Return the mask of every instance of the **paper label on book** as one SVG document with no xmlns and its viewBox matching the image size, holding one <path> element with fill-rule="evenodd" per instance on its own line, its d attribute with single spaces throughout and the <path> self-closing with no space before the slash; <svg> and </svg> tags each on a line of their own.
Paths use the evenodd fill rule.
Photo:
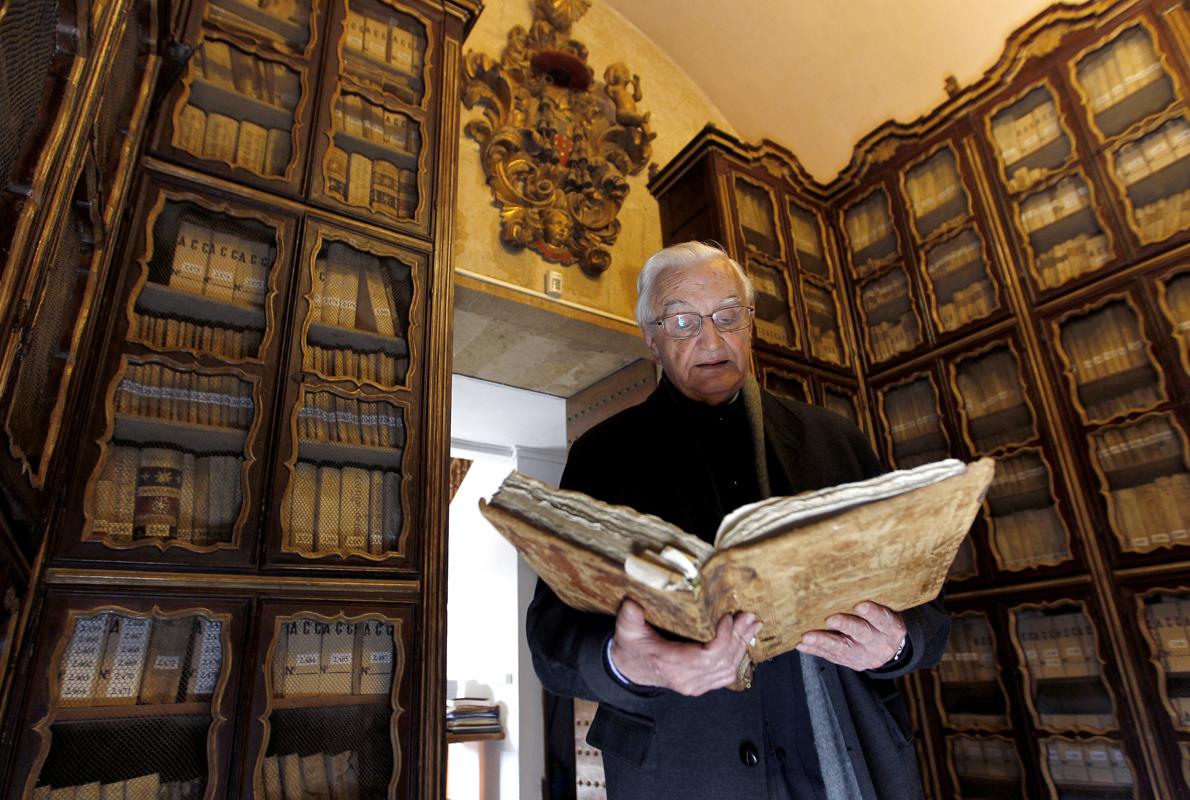
<svg viewBox="0 0 1190 800">
<path fill-rule="evenodd" d="M 160 670 L 176 670 L 180 668 L 181 662 L 179 656 L 159 656 L 155 659 L 154 668 Z"/>
<path fill-rule="evenodd" d="M 350 652 L 338 652 L 330 654 L 329 664 L 336 666 L 348 666 L 352 664 L 353 660 L 353 654 Z"/>
<path fill-rule="evenodd" d="M 294 662 L 295 666 L 304 667 L 319 666 L 319 653 L 299 653 L 294 655 Z"/>
<path fill-rule="evenodd" d="M 392 665 L 392 653 L 390 650 L 371 652 L 370 662 L 374 664 Z"/>
</svg>

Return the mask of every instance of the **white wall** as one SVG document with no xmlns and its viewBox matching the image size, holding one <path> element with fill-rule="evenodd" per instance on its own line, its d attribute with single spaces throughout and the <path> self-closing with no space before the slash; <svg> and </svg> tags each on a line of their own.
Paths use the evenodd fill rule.
<svg viewBox="0 0 1190 800">
<path fill-rule="evenodd" d="M 506 736 L 503 741 L 452 745 L 449 749 L 448 782 L 449 800 L 512 800 L 538 798 L 545 769 L 540 685 L 534 675 L 524 637 L 524 612 L 532 596 L 536 578 L 512 548 L 478 513 L 478 499 L 490 496 L 513 468 L 554 484 L 560 476 L 565 454 L 565 400 L 558 398 L 455 375 L 452 392 L 452 456 L 475 460 L 450 507 L 448 564 L 447 677 L 456 694 L 490 696 L 503 706 Z"/>
</svg>

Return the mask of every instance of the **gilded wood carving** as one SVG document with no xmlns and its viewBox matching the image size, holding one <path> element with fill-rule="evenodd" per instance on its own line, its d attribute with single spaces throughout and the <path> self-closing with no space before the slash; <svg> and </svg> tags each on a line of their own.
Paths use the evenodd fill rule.
<svg viewBox="0 0 1190 800">
<path fill-rule="evenodd" d="M 483 169 L 501 211 L 501 240 L 514 249 L 529 247 L 550 262 L 579 265 L 588 275 L 597 276 L 610 267 L 610 249 L 621 229 L 617 216 L 629 191 L 626 177 L 638 174 L 651 158 L 650 114 L 637 108 L 642 96 L 639 77 L 620 61 L 605 69 L 600 85 L 587 62 L 587 47 L 569 36 L 571 26 L 589 7 L 589 0 L 536 0 L 531 28 L 512 27 L 499 62 L 482 53 L 470 52 L 465 59 L 466 80 L 462 100 L 467 108 L 482 106 L 485 115 L 468 123 L 464 131 L 479 143 Z"/>
</svg>

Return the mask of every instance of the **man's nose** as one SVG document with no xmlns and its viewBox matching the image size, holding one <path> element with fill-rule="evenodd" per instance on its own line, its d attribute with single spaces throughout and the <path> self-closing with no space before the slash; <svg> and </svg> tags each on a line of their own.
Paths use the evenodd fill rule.
<svg viewBox="0 0 1190 800">
<path fill-rule="evenodd" d="M 697 338 L 700 345 L 705 345 L 709 347 L 716 347 L 723 343 L 724 338 L 722 333 L 710 318 L 704 318 Z"/>
</svg>

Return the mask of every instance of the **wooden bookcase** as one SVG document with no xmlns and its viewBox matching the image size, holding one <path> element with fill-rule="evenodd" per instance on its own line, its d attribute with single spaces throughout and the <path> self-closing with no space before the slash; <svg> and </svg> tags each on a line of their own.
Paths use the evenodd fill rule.
<svg viewBox="0 0 1190 800">
<path fill-rule="evenodd" d="M 814 403 L 835 404 L 855 391 L 860 418 L 890 468 L 947 457 L 997 459 L 997 478 L 946 585 L 953 639 L 941 666 L 904 682 L 913 701 L 919 759 L 933 798 L 1190 796 L 1190 613 L 1190 265 L 1190 124 L 1186 113 L 1190 72 L 1190 11 L 1174 0 L 1121 0 L 1053 7 L 1018 29 L 987 75 L 912 124 L 886 123 L 861 140 L 847 169 L 828 186 L 812 181 L 790 151 L 770 141 L 748 146 L 708 126 L 649 183 L 661 209 L 664 242 L 714 238 L 749 269 L 758 285 L 756 371 L 769 390 Z M 831 362 L 818 311 L 836 307 L 843 360 Z M 825 267 L 796 246 L 808 229 L 820 231 Z"/>
<path fill-rule="evenodd" d="M 0 198 L 4 260 L 0 265 L 0 417 L 5 445 L 0 456 L 0 712 L 0 797 L 271 797 L 292 796 L 439 798 L 444 778 L 445 565 L 452 280 L 448 245 L 454 209 L 460 45 L 479 11 L 479 3 L 381 0 L 200 0 L 166 6 L 149 0 L 65 1 L 0 9 L 0 65 L 7 67 L 10 41 L 29 47 L 48 81 L 30 89 L 48 112 L 45 127 L 13 132 L 22 149 L 2 154 L 10 191 Z M 29 99 L 0 97 L 6 126 L 15 126 Z"/>
</svg>

